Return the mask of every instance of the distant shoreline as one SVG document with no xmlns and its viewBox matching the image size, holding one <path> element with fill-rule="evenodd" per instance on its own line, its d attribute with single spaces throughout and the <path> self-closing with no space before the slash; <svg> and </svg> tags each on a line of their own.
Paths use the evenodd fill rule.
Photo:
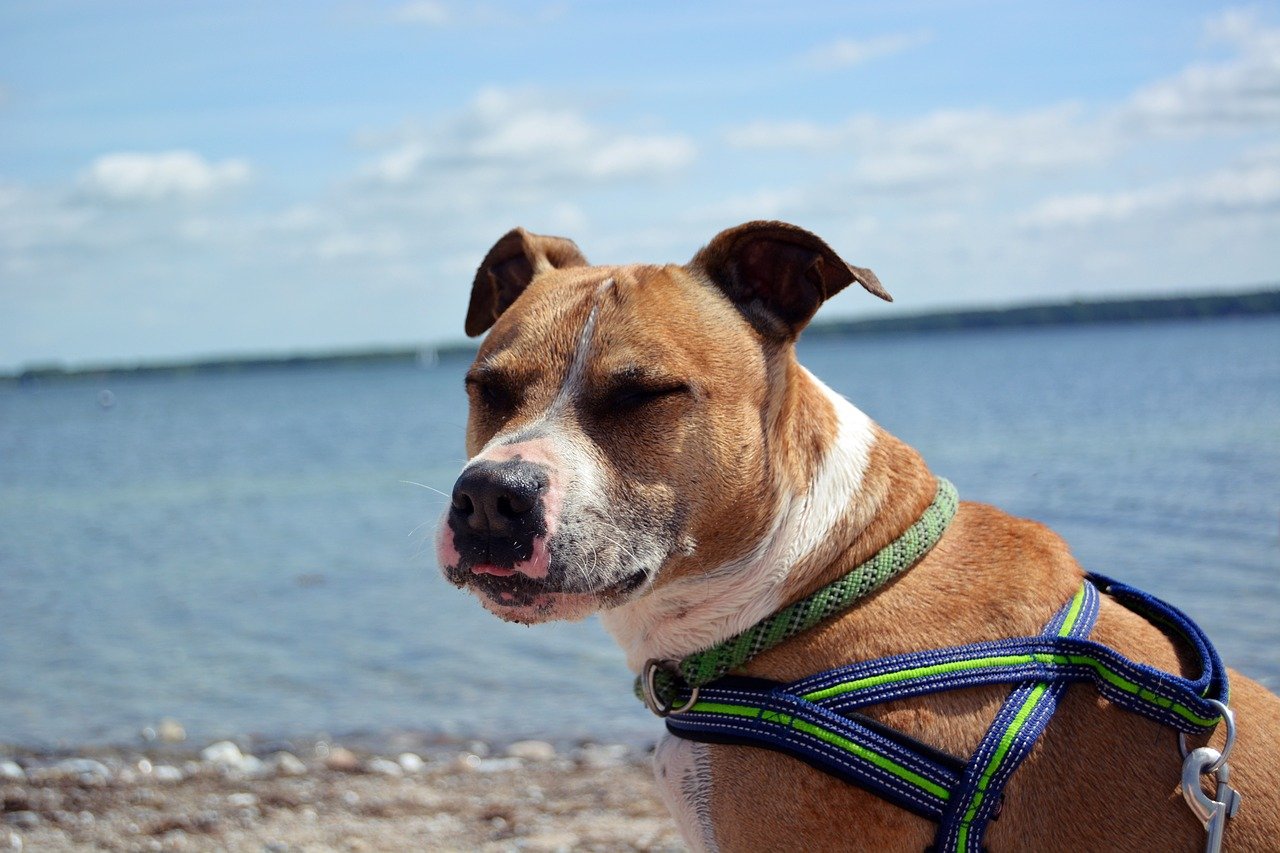
<svg viewBox="0 0 1280 853">
<path fill-rule="evenodd" d="M 808 337 L 907 334 L 1013 328 L 1156 322 L 1280 314 L 1280 287 L 1238 293 L 1034 304 L 1001 308 L 964 309 L 865 319 L 817 321 L 805 332 Z M 0 373 L 0 384 L 30 384 L 68 379 L 235 374 L 250 373 L 267 370 L 426 364 L 471 357 L 477 346 L 474 342 L 454 342 L 436 345 L 372 348 L 341 352 L 283 354 L 68 367 L 57 363 L 32 365 L 15 372 Z"/>
</svg>

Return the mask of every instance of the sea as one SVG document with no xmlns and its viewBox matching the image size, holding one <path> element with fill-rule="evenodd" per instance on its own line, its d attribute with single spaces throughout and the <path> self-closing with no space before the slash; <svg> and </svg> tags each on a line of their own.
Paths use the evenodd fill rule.
<svg viewBox="0 0 1280 853">
<path fill-rule="evenodd" d="M 596 620 L 525 627 L 502 623 L 441 579 L 433 558 L 432 534 L 464 455 L 464 358 L 431 364 L 296 367 L 227 374 L 125 376 L 0 386 L 0 742 L 38 748 L 132 744 L 165 717 L 178 721 L 197 744 L 225 737 L 365 736 L 407 731 L 442 738 L 645 741 L 661 728 L 633 697 L 622 654 Z M 964 499 L 991 503 L 1056 528 L 1086 568 L 1129 582 L 1177 604 L 1206 628 L 1230 666 L 1280 690 L 1280 316 L 1145 324 L 1030 328 L 806 339 L 799 357 L 813 372 L 923 454 L 934 470 L 954 481 Z"/>
</svg>

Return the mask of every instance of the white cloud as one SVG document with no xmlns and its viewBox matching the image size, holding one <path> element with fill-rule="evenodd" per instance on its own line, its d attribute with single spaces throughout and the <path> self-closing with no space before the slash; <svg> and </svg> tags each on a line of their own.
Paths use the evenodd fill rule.
<svg viewBox="0 0 1280 853">
<path fill-rule="evenodd" d="M 1280 29 L 1266 26 L 1254 10 L 1227 11 L 1207 24 L 1206 33 L 1211 42 L 1225 44 L 1234 50 L 1234 55 L 1224 61 L 1195 63 L 1170 79 L 1159 81 L 1136 92 L 1126 107 L 1124 118 L 1157 129 L 1198 132 L 1235 129 L 1239 126 L 1280 125 Z"/>
<path fill-rule="evenodd" d="M 836 158 L 842 165 L 843 181 L 853 189 L 870 190 L 934 189 L 968 182 L 975 177 L 990 182 L 1001 176 L 1018 177 L 1104 163 L 1169 131 L 1199 135 L 1257 129 L 1280 124 L 1280 29 L 1266 26 L 1255 11 L 1234 10 L 1206 23 L 1206 36 L 1211 44 L 1226 46 L 1231 55 L 1219 61 L 1193 64 L 1177 75 L 1141 88 L 1113 108 L 1088 110 L 1079 104 L 1069 103 L 1013 113 L 981 109 L 939 111 L 905 119 L 887 119 L 863 113 L 827 125 L 809 121 L 759 121 L 729 129 L 724 137 L 730 146 L 746 150 L 799 151 Z M 889 48 L 888 36 L 884 42 L 839 43 L 811 56 L 861 58 Z M 1064 220 L 1088 213 L 1090 203 L 1081 197 L 1060 210 Z M 908 44 L 905 35 L 893 44 Z"/>
<path fill-rule="evenodd" d="M 1018 217 L 1018 225 L 1030 229 L 1085 228 L 1122 222 L 1140 216 L 1165 216 L 1174 214 L 1184 218 L 1215 214 L 1269 211 L 1280 211 L 1280 163 L 1260 162 L 1219 170 L 1191 179 L 1166 182 L 1134 190 L 1111 193 L 1068 194 L 1045 199 Z"/>
<path fill-rule="evenodd" d="M 888 34 L 863 39 L 843 38 L 815 47 L 802 58 L 804 65 L 821 70 L 835 70 L 863 64 L 900 53 L 929 43 L 934 39 L 931 33 L 923 32 Z"/>
<path fill-rule="evenodd" d="M 466 181 L 470 186 L 501 184 L 508 186 L 533 187 L 562 182 L 605 182 L 631 178 L 653 178 L 676 173 L 691 164 L 697 153 L 691 140 L 679 134 L 631 133 L 597 125 L 579 110 L 537 93 L 490 89 L 479 94 L 463 114 L 432 127 L 405 129 L 391 148 L 365 167 L 364 175 L 390 187 L 438 181 Z"/>
<path fill-rule="evenodd" d="M 441 0 L 411 0 L 394 8 L 390 14 L 390 20 L 397 23 L 430 28 L 440 28 L 466 25 L 477 26 L 515 26 L 538 23 L 547 23 L 563 17 L 568 11 L 567 4 L 560 2 L 549 3 L 538 7 L 527 7 L 517 10 L 488 3 L 448 3 Z"/>
<path fill-rule="evenodd" d="M 449 7 L 437 0 L 413 0 L 402 5 L 393 10 L 392 16 L 394 20 L 405 23 L 433 26 L 441 26 L 449 23 L 452 17 Z"/>
<path fill-rule="evenodd" d="M 910 119 L 890 120 L 868 115 L 858 115 L 838 124 L 824 127 L 810 123 L 757 123 L 732 130 L 726 135 L 729 144 L 746 149 L 797 149 L 835 155 L 846 163 L 849 182 L 862 189 L 891 190 L 962 183 L 980 177 L 1024 171 L 1043 171 L 1098 161 L 1110 153 L 1115 142 L 1109 134 L 1096 132 L 1080 121 L 1082 110 L 1078 105 L 1068 104 L 1015 114 L 981 110 L 945 110 Z"/>
<path fill-rule="evenodd" d="M 96 159 L 81 177 L 80 186 L 90 196 L 112 201 L 130 202 L 203 197 L 243 184 L 250 178 L 250 168 L 244 160 L 234 159 L 214 163 L 193 152 L 179 150 L 152 154 L 136 153 L 116 153 L 104 155 Z"/>
</svg>

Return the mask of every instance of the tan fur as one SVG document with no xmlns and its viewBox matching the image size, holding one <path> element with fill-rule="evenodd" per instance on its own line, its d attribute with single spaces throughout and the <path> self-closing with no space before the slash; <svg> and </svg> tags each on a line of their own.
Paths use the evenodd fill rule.
<svg viewBox="0 0 1280 853">
<path fill-rule="evenodd" d="M 471 370 L 487 371 L 519 391 L 508 412 L 485 412 L 474 396 L 467 451 L 542 418 L 560 394 L 589 315 L 596 319 L 580 389 L 556 427 L 587 445 L 626 502 L 679 522 L 678 541 L 643 595 L 741 561 L 766 534 L 784 502 L 809 490 L 840 427 L 830 400 L 795 360 L 792 341 L 821 301 L 853 281 L 887 298 L 871 271 L 847 265 L 814 236 L 782 223 L 750 223 L 719 235 L 689 266 L 587 267 L 571 242 L 513 231 L 489 255 L 505 266 L 478 274 L 472 316 L 494 325 Z M 1060 538 L 1043 526 L 980 504 L 964 503 L 944 537 L 917 565 L 842 615 L 750 661 L 746 673 L 788 681 L 856 660 L 1035 633 L 1078 588 L 1084 574 Z M 1193 850 L 1204 845 L 1204 833 L 1177 791 L 1182 769 L 1173 731 L 1110 705 L 1086 684 L 1069 688 L 1044 736 L 1007 785 L 1004 809 L 986 835 L 992 850 Z M 932 843 L 937 826 L 783 755 L 748 747 L 710 746 L 711 817 L 720 850 L 923 850 Z M 779 607 L 848 572 L 904 531 L 935 497 L 936 480 L 916 451 L 877 427 L 866 471 L 834 528 L 789 571 Z M 1225 832 L 1228 850 L 1280 850 L 1280 699 L 1233 671 L 1231 697 L 1241 730 L 1231 761 L 1233 782 L 1245 799 Z M 1004 686 L 950 692 L 873 707 L 867 713 L 929 744 L 961 756 L 972 752 L 1009 691 Z M 1134 659 L 1175 672 L 1187 664 L 1158 628 L 1105 597 L 1093 638 Z M 597 408 L 613 379 L 635 368 L 688 383 L 690 390 L 620 420 Z M 773 294 L 749 276 L 760 270 L 786 279 Z M 514 284 L 512 269 L 533 277 Z"/>
<path fill-rule="evenodd" d="M 746 673 L 787 681 L 853 661 L 932 648 L 1036 633 L 1079 586 L 1083 573 L 1060 538 L 1042 525 L 1009 516 L 989 506 L 965 502 L 945 537 L 919 564 L 845 614 L 749 662 Z M 1182 769 L 1173 731 L 1110 705 L 1087 686 L 1071 687 L 1039 744 L 1009 782 L 1001 818 L 990 826 L 987 839 L 992 850 L 1198 850 L 1206 835 L 1177 791 Z M 786 756 L 744 747 L 714 746 L 711 751 L 717 838 L 720 850 L 920 850 L 931 844 L 937 825 L 889 806 L 872 794 L 840 782 Z M 1232 671 L 1232 705 L 1240 722 L 1240 736 L 1232 756 L 1232 783 L 1245 796 L 1245 807 L 1228 823 L 1227 850 L 1276 850 L 1280 839 L 1280 701 L 1256 683 Z M 796 590 L 795 599 L 848 570 L 900 534 L 932 499 L 935 481 L 916 453 L 884 433 L 873 456 L 869 500 L 882 506 L 862 533 L 849 541 L 846 556 Z M 870 707 L 866 714 L 958 756 L 972 753 L 1009 689 L 990 686 Z M 1091 638 L 1142 662 L 1175 672 L 1184 667 L 1170 640 L 1150 623 L 1104 597 L 1100 618 Z M 1072 832 L 1045 836 L 1045 826 L 1072 827 Z"/>
</svg>

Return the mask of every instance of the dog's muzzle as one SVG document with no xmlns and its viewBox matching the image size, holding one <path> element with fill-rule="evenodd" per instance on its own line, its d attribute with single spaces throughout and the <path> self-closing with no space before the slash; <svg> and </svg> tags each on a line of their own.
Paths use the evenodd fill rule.
<svg viewBox="0 0 1280 853">
<path fill-rule="evenodd" d="M 461 474 L 453 489 L 447 523 L 453 534 L 454 544 L 465 566 L 478 573 L 505 574 L 532 557 L 536 538 L 547 536 L 547 520 L 543 497 L 548 487 L 549 477 L 544 466 L 519 460 L 508 460 L 500 462 L 483 461 L 471 465 Z"/>
</svg>

